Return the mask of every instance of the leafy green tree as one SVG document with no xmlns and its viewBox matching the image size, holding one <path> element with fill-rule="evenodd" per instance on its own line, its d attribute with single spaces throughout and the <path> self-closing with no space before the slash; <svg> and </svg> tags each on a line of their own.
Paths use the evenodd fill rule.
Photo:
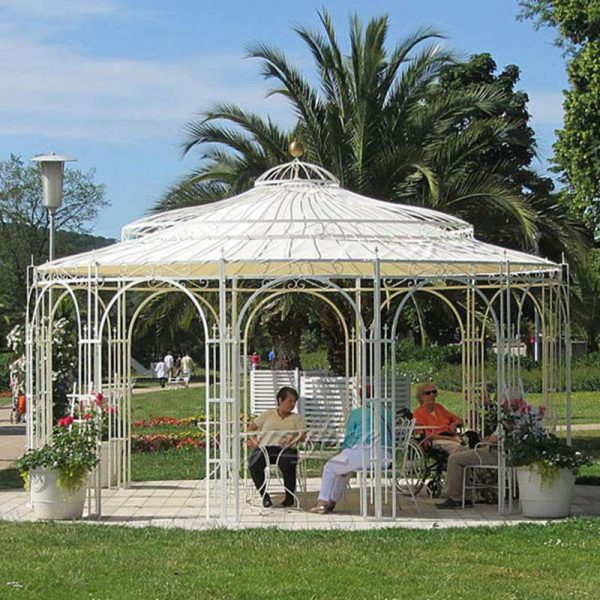
<svg viewBox="0 0 600 600">
<path fill-rule="evenodd" d="M 520 0 L 522 11 L 520 17 L 533 19 L 537 26 L 550 26 L 558 29 L 557 44 L 565 48 L 568 59 L 567 69 L 570 87 L 565 93 L 564 110 L 564 127 L 557 132 L 554 161 L 565 185 L 565 202 L 578 214 L 584 216 L 595 230 L 600 226 L 600 134 L 600 76 L 599 72 L 600 58 L 600 3 L 596 0 Z"/>
<path fill-rule="evenodd" d="M 22 313 L 25 304 L 27 268 L 33 263 L 38 265 L 48 259 L 48 213 L 42 202 L 43 196 L 41 177 L 41 167 L 37 165 L 26 165 L 21 157 L 12 155 L 8 160 L 0 161 L 0 287 L 3 291 L 3 302 L 11 314 Z M 94 171 L 86 173 L 76 169 L 70 168 L 65 171 L 63 205 L 56 213 L 57 245 L 57 257 L 70 253 L 110 243 L 111 240 L 76 235 L 86 233 L 97 216 L 100 209 L 107 206 L 104 186 L 94 182 Z"/>
<path fill-rule="evenodd" d="M 599 350 L 600 322 L 600 249 L 591 250 L 585 260 L 574 264 L 572 269 L 574 282 L 571 295 L 573 320 L 584 335 L 587 341 L 588 351 L 594 352 Z"/>
<path fill-rule="evenodd" d="M 573 218 L 558 200 L 552 179 L 541 176 L 531 167 L 537 148 L 534 131 L 530 126 L 530 116 L 527 106 L 529 99 L 525 92 L 516 90 L 520 72 L 517 65 L 509 65 L 496 75 L 497 65 L 489 53 L 472 55 L 467 62 L 448 65 L 442 70 L 439 87 L 442 94 L 455 93 L 461 90 L 487 86 L 504 95 L 505 100 L 492 114 L 482 113 L 476 108 L 455 125 L 457 129 L 463 129 L 477 121 L 487 128 L 490 141 L 488 148 L 470 157 L 469 171 L 496 172 L 512 185 L 520 189 L 529 207 L 536 216 L 535 251 L 554 260 L 560 261 L 563 254 L 578 260 L 580 254 L 586 252 L 589 242 L 589 233 L 580 221 Z M 500 226 L 494 237 L 495 242 L 506 247 L 519 246 L 519 240 L 515 240 L 511 226 Z M 501 128 L 499 135 L 494 129 L 494 122 L 512 122 L 508 135 Z M 461 215 L 471 222 L 476 218 L 477 210 Z M 451 180 L 454 173 L 450 172 L 447 178 Z"/>
</svg>

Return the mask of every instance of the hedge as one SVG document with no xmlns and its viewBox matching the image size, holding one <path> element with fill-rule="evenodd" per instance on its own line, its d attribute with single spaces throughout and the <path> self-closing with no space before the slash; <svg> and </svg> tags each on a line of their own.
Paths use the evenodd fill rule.
<svg viewBox="0 0 600 600">
<path fill-rule="evenodd" d="M 413 383 L 419 383 L 429 381 L 435 381 L 441 388 L 453 391 L 460 391 L 462 386 L 461 364 L 446 364 L 437 368 L 427 361 L 420 361 L 412 360 L 400 363 L 397 367 L 399 374 L 408 376 Z M 600 369 L 598 364 L 589 363 L 586 361 L 577 362 L 572 365 L 572 391 L 593 391 L 600 390 Z M 540 368 L 536 366 L 530 369 L 522 368 L 521 373 L 524 389 L 529 392 L 541 392 L 541 385 L 542 373 Z M 496 365 L 488 363 L 485 368 L 487 381 L 493 385 L 496 381 Z"/>
</svg>

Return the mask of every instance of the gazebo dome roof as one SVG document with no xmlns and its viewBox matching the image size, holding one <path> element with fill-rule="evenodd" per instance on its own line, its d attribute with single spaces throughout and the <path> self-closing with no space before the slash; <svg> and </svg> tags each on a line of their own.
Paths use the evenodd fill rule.
<svg viewBox="0 0 600 600">
<path fill-rule="evenodd" d="M 413 276 L 494 274 L 504 270 L 508 262 L 512 271 L 544 271 L 557 269 L 558 265 L 538 257 L 484 243 L 475 239 L 472 226 L 464 221 L 434 210 L 371 199 L 342 188 L 335 177 L 320 167 L 295 160 L 268 171 L 259 178 L 252 189 L 228 199 L 209 204 L 165 212 L 135 221 L 123 229 L 121 242 L 102 249 L 60 259 L 39 267 L 40 272 L 60 272 L 72 275 L 86 274 L 92 270 L 100 275 L 129 277 L 162 276 L 177 278 L 216 277 L 219 272 L 219 265 L 224 263 L 227 276 L 254 277 L 318 275 L 342 277 L 372 276 L 374 260 L 379 259 L 382 276 Z"/>
</svg>

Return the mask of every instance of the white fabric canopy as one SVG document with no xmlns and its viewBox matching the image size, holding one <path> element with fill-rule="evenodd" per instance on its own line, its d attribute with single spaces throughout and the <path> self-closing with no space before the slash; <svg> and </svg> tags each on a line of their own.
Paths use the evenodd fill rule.
<svg viewBox="0 0 600 600">
<path fill-rule="evenodd" d="M 91 270 L 101 276 L 198 278 L 218 276 L 220 262 L 224 261 L 227 276 L 256 277 L 318 275 L 345 277 L 372 276 L 375 258 L 379 258 L 382 276 L 482 275 L 500 273 L 509 265 L 512 272 L 542 272 L 558 270 L 558 265 L 542 258 L 480 242 L 474 238 L 472 226 L 457 218 L 432 210 L 371 199 L 341 188 L 333 176 L 320 168 L 296 161 L 269 171 L 258 180 L 254 188 L 237 196 L 211 204 L 172 211 L 139 220 L 124 228 L 123 241 L 105 248 L 53 261 L 38 268 L 40 272 L 70 275 L 87 275 Z"/>
</svg>

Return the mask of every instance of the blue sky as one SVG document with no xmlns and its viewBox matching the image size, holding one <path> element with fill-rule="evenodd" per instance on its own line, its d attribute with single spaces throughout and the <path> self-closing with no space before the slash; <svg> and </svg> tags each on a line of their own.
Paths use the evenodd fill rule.
<svg viewBox="0 0 600 600">
<path fill-rule="evenodd" d="M 0 158 L 7 158 L 12 152 L 27 158 L 50 151 L 74 156 L 80 169 L 96 169 L 96 181 L 106 184 L 111 207 L 103 210 L 93 231 L 99 235 L 118 237 L 122 226 L 144 215 L 172 181 L 198 164 L 196 155 L 180 156 L 184 125 L 214 101 L 233 100 L 246 109 L 267 113 L 284 125 L 291 122 L 291 115 L 282 98 L 265 99 L 267 85 L 260 77 L 257 62 L 243 58 L 245 46 L 256 40 L 283 48 L 293 61 L 309 69 L 311 59 L 291 29 L 296 24 L 318 27 L 317 11 L 324 6 L 331 14 L 344 44 L 349 14 L 355 12 L 364 19 L 387 12 L 390 17 L 390 40 L 399 39 L 422 25 L 432 25 L 447 36 L 446 45 L 465 57 L 478 52 L 490 52 L 500 68 L 508 64 L 517 64 L 522 72 L 519 88 L 528 93 L 540 152 L 539 170 L 545 170 L 556 130 L 562 123 L 562 90 L 567 86 L 564 61 L 559 50 L 552 45 L 553 31 L 535 31 L 531 23 L 515 20 L 519 10 L 517 0 L 407 0 L 303 1 L 125 0 L 0 0 L 0 76 L 4 82 L 4 93 L 0 99 Z"/>
</svg>

